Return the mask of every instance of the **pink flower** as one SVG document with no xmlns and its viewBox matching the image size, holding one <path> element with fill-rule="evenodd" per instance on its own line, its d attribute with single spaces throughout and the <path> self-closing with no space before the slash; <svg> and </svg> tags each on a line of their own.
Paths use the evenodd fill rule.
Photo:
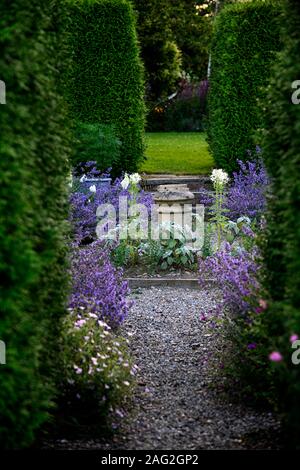
<svg viewBox="0 0 300 470">
<path fill-rule="evenodd" d="M 268 306 L 267 302 L 263 299 L 260 299 L 259 302 L 259 306 L 255 309 L 256 313 L 260 314 L 261 313 L 266 310 Z"/>
<path fill-rule="evenodd" d="M 293 343 L 299 339 L 299 336 L 296 334 L 292 334 L 290 337 L 290 342 Z"/>
<path fill-rule="evenodd" d="M 265 301 L 267 300 L 261 299 L 259 301 L 259 306 L 264 310 L 266 310 L 268 306 L 267 302 Z"/>
<path fill-rule="evenodd" d="M 280 352 L 276 351 L 274 351 L 269 354 L 269 360 L 273 362 L 280 362 L 284 359 L 283 358 Z"/>
</svg>

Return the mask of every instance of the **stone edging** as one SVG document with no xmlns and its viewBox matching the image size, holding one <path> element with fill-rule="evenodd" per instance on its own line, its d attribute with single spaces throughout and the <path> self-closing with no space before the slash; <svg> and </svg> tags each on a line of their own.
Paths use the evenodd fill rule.
<svg viewBox="0 0 300 470">
<path fill-rule="evenodd" d="M 135 278 L 126 278 L 125 280 L 129 283 L 129 287 L 133 289 L 136 288 L 164 287 L 184 288 L 191 289 L 199 289 L 199 283 L 197 278 L 170 278 L 166 277 L 154 278 L 156 277 L 150 278 L 145 278 L 137 277 Z M 205 285 L 209 284 L 210 285 L 214 285 L 217 281 L 214 279 L 208 279 L 205 281 Z"/>
</svg>

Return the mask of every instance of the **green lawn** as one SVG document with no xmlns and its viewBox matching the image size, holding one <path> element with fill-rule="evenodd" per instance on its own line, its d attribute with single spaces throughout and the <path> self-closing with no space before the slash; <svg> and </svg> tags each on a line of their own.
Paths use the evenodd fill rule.
<svg viewBox="0 0 300 470">
<path fill-rule="evenodd" d="M 168 174 L 189 174 L 193 175 L 209 173 L 213 165 L 213 161 L 212 157 L 209 153 L 206 141 L 206 135 L 203 133 L 192 132 L 186 133 L 168 132 L 160 132 L 158 133 L 147 133 L 146 138 L 146 142 L 147 146 L 146 151 L 147 160 L 143 162 L 139 170 L 141 172 L 149 173 L 153 174 L 157 173 Z"/>
</svg>

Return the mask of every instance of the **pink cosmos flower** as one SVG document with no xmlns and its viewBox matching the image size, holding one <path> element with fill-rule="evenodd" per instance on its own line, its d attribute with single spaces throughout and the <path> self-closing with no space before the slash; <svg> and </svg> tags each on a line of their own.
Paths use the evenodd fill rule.
<svg viewBox="0 0 300 470">
<path fill-rule="evenodd" d="M 293 343 L 299 339 L 299 336 L 296 334 L 292 334 L 290 337 L 290 342 Z"/>
<path fill-rule="evenodd" d="M 274 351 L 269 354 L 269 360 L 273 362 L 281 362 L 283 359 L 283 357 L 280 352 L 276 351 Z"/>
</svg>

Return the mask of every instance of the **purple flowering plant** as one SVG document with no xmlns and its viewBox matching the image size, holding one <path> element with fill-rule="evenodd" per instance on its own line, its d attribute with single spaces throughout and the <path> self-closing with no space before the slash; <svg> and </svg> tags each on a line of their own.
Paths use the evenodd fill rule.
<svg viewBox="0 0 300 470">
<path fill-rule="evenodd" d="M 256 248 L 252 248 L 249 252 L 241 247 L 234 249 L 230 243 L 227 242 L 223 244 L 222 249 L 217 252 L 213 255 L 199 261 L 200 285 L 209 277 L 217 280 L 220 289 L 222 293 L 222 302 L 216 308 L 215 315 L 219 316 L 223 313 L 224 306 L 228 309 L 235 315 L 246 316 L 251 308 L 251 298 L 256 296 L 259 289 L 259 283 L 257 278 L 260 267 L 256 260 L 258 253 Z"/>
<path fill-rule="evenodd" d="M 215 279 L 220 290 L 220 300 L 212 311 L 201 319 L 214 325 L 213 329 L 224 337 L 224 344 L 226 345 L 218 359 L 223 363 L 225 385 L 232 389 L 233 385 L 236 394 L 240 394 L 245 398 L 262 403 L 274 401 L 274 388 L 269 385 L 274 383 L 274 368 L 272 362 L 279 362 L 279 355 L 270 355 L 272 342 L 267 324 L 269 309 L 267 295 L 262 289 L 264 270 L 261 257 L 258 240 L 262 235 L 264 227 L 264 218 L 256 226 L 254 231 L 249 224 L 243 224 L 240 236 L 231 243 L 225 241 L 218 252 L 199 260 L 200 284 L 201 286 L 208 277 Z M 251 385 L 255 383 L 255 388 Z"/>
<path fill-rule="evenodd" d="M 71 208 L 70 218 L 74 234 L 70 247 L 71 292 L 69 299 L 69 314 L 63 319 L 60 340 L 60 366 L 57 380 L 59 390 L 58 403 L 66 413 L 80 421 L 89 422 L 106 414 L 113 409 L 117 414 L 117 407 L 130 392 L 137 369 L 130 357 L 127 346 L 128 341 L 116 334 L 117 328 L 127 316 L 132 303 L 128 298 L 129 291 L 128 284 L 123 278 L 123 270 L 112 265 L 110 249 L 101 240 L 95 240 L 96 221 L 96 212 L 98 205 L 109 202 L 117 205 L 119 195 L 127 194 L 120 184 L 120 180 L 116 180 L 111 186 L 95 187 L 92 191 L 80 184 L 79 178 L 82 170 L 88 178 L 93 178 L 100 176 L 93 162 L 88 162 L 80 171 L 77 167 L 78 174 L 73 180 L 72 191 L 70 196 Z"/>
<path fill-rule="evenodd" d="M 239 167 L 239 171 L 233 173 L 233 180 L 227 194 L 226 205 L 229 217 L 235 220 L 241 216 L 246 216 L 252 219 L 261 217 L 266 207 L 266 196 L 269 185 L 269 179 L 262 160 L 256 161 L 248 161 L 246 162 L 238 161 Z"/>
<path fill-rule="evenodd" d="M 262 160 L 257 160 L 249 161 L 245 162 L 238 160 L 239 167 L 239 171 L 233 173 L 230 185 L 224 199 L 224 206 L 227 211 L 227 217 L 235 221 L 242 216 L 259 219 L 263 214 L 266 208 L 266 198 L 270 184 L 268 176 Z M 205 192 L 200 198 L 200 202 L 206 206 L 209 214 L 210 212 L 210 206 L 215 204 L 214 195 L 209 192 Z"/>
<path fill-rule="evenodd" d="M 126 317 L 130 308 L 131 304 L 127 297 L 129 293 L 128 283 L 122 277 L 123 273 L 121 268 L 116 268 L 111 262 L 109 250 L 105 247 L 101 241 L 96 241 L 82 248 L 74 243 L 71 255 L 71 264 L 72 290 L 69 302 L 69 308 L 80 308 L 84 310 L 88 309 L 92 313 L 96 314 L 99 319 L 104 320 L 112 326 L 115 327 L 122 323 Z"/>
<path fill-rule="evenodd" d="M 73 232 L 75 241 L 80 244 L 84 244 L 89 243 L 96 239 L 96 232 L 97 218 L 96 214 L 98 206 L 105 204 L 112 204 L 116 210 L 117 214 L 119 209 L 119 196 L 127 197 L 129 204 L 134 197 L 129 188 L 124 189 L 121 185 L 123 178 L 116 178 L 111 185 L 96 186 L 96 192 L 92 192 L 80 185 L 80 180 L 81 172 L 85 172 L 86 177 L 101 177 L 105 178 L 109 177 L 109 170 L 105 173 L 100 174 L 95 166 L 95 162 L 88 162 L 83 166 L 78 166 L 76 175 L 73 180 L 73 190 L 70 195 L 70 221 L 73 228 Z M 139 190 L 135 200 L 135 202 L 143 204 L 150 210 L 152 202 L 152 197 L 150 193 L 147 193 L 138 186 Z"/>
</svg>

